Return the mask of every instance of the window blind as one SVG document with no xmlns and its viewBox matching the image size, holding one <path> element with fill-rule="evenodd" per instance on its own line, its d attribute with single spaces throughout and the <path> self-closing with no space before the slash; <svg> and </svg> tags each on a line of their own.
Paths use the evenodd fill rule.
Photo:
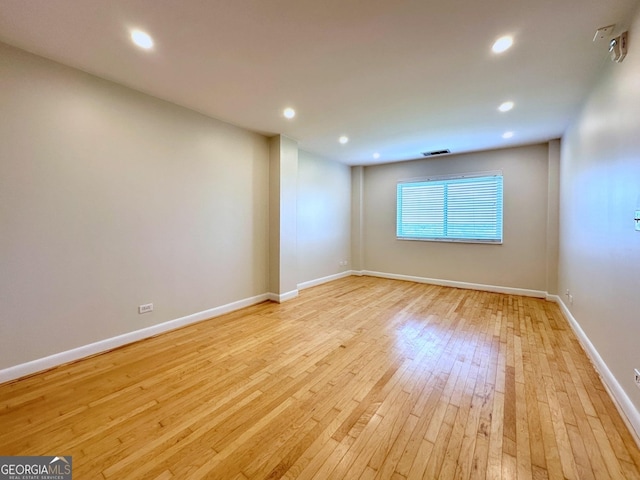
<svg viewBox="0 0 640 480">
<path fill-rule="evenodd" d="M 411 240 L 429 240 L 498 243 L 502 243 L 503 219 L 503 175 L 490 175 L 418 181 L 401 182 L 397 183 L 397 238 Z"/>
</svg>

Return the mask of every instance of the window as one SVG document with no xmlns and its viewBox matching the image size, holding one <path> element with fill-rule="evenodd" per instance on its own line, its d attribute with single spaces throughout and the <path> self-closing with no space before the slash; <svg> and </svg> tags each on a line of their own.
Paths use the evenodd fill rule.
<svg viewBox="0 0 640 480">
<path fill-rule="evenodd" d="M 398 182 L 397 187 L 397 238 L 408 240 L 424 240 L 490 243 L 502 244 L 503 202 L 503 178 L 501 172 L 469 175 L 454 177 L 440 177 L 417 181 Z"/>
</svg>

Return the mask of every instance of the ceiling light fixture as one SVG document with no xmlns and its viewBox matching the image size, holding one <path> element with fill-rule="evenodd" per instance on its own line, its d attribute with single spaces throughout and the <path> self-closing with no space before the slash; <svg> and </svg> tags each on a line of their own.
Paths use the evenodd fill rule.
<svg viewBox="0 0 640 480">
<path fill-rule="evenodd" d="M 134 43 L 138 46 L 142 48 L 147 50 L 152 48 L 154 44 L 153 40 L 150 35 L 142 31 L 138 30 L 131 31 L 131 38 Z"/>
<path fill-rule="evenodd" d="M 507 102 L 503 102 L 498 108 L 499 111 L 502 112 L 507 112 L 513 109 L 514 105 L 514 102 L 510 101 L 505 101 Z"/>
<path fill-rule="evenodd" d="M 339 137 L 339 143 L 344 145 L 344 144 L 348 143 L 349 139 L 347 136 L 344 135 Z"/>
<path fill-rule="evenodd" d="M 373 158 L 375 159 L 379 159 L 380 158 L 380 154 L 377 152 L 373 154 Z"/>
<path fill-rule="evenodd" d="M 290 119 L 294 118 L 296 114 L 295 110 L 292 108 L 285 108 L 283 112 L 283 114 L 285 118 Z"/>
<path fill-rule="evenodd" d="M 509 49 L 513 44 L 513 37 L 508 35 L 499 38 L 495 42 L 492 47 L 492 51 L 495 53 L 502 53 Z"/>
<path fill-rule="evenodd" d="M 508 139 L 513 137 L 515 132 L 509 131 L 502 133 L 502 138 L 504 139 Z"/>
</svg>

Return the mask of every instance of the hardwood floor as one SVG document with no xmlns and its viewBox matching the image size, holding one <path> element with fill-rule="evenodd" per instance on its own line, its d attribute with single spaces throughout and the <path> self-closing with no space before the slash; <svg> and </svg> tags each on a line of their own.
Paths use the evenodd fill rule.
<svg viewBox="0 0 640 480">
<path fill-rule="evenodd" d="M 350 277 L 302 291 L 298 298 L 282 304 L 265 303 L 149 339 L 127 347 L 0 386 L 0 455 L 72 455 L 75 479 L 393 479 L 640 479 L 640 452 L 557 306 L 544 300 L 365 277 Z"/>
</svg>

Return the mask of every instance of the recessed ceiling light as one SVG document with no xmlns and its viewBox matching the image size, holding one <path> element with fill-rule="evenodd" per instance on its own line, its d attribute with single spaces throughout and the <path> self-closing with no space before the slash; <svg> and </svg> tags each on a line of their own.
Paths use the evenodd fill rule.
<svg viewBox="0 0 640 480">
<path fill-rule="evenodd" d="M 376 152 L 376 153 L 373 154 L 373 158 L 375 159 L 379 159 L 380 158 L 380 154 Z"/>
<path fill-rule="evenodd" d="M 509 131 L 502 133 L 502 138 L 504 139 L 508 139 L 513 137 L 515 132 Z"/>
<path fill-rule="evenodd" d="M 146 33 L 142 31 L 138 30 L 131 31 L 131 37 L 133 42 L 140 47 L 144 49 L 151 49 L 154 43 L 152 38 Z"/>
<path fill-rule="evenodd" d="M 283 112 L 284 116 L 288 119 L 291 119 L 295 117 L 296 113 L 294 109 L 292 108 L 285 108 Z"/>
<path fill-rule="evenodd" d="M 499 38 L 495 42 L 492 47 L 492 51 L 495 53 L 501 53 L 509 49 L 513 44 L 513 37 L 508 35 Z"/>
<path fill-rule="evenodd" d="M 343 135 L 344 136 L 339 137 L 339 143 L 344 144 L 348 143 L 349 139 L 347 136 Z"/>
<path fill-rule="evenodd" d="M 503 102 L 498 108 L 499 111 L 502 112 L 507 112 L 513 109 L 514 105 L 514 102 L 510 101 L 505 101 L 507 102 Z"/>
</svg>

